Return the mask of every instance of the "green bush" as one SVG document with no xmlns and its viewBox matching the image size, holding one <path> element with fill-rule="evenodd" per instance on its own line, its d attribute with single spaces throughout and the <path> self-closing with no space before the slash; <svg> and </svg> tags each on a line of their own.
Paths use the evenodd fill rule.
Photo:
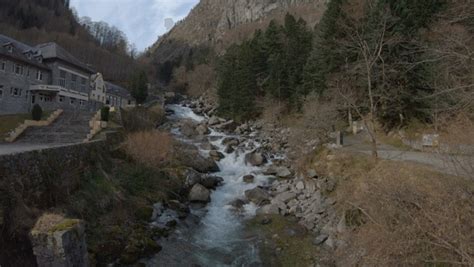
<svg viewBox="0 0 474 267">
<path fill-rule="evenodd" d="M 42 117 L 43 113 L 43 111 L 41 107 L 37 104 L 36 103 L 33 107 L 32 112 L 32 119 L 36 121 L 40 121 Z"/>
<path fill-rule="evenodd" d="M 102 106 L 101 113 L 101 121 L 109 121 L 109 118 L 110 108 L 106 106 L 104 106 L 103 108 Z"/>
</svg>

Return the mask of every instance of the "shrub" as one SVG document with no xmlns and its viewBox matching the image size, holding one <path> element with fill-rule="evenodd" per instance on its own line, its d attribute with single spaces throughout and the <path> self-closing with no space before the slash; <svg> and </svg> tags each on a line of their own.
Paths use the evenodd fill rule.
<svg viewBox="0 0 474 267">
<path fill-rule="evenodd" d="M 108 106 L 105 106 L 101 108 L 101 121 L 109 121 L 109 117 L 110 109 Z"/>
<path fill-rule="evenodd" d="M 130 156 L 139 163 L 152 168 L 161 166 L 170 161 L 173 149 L 173 139 L 169 134 L 157 131 L 144 131 L 133 133 L 128 135 L 125 145 L 125 149 L 128 155 Z"/>
<path fill-rule="evenodd" d="M 41 107 L 37 104 L 36 103 L 33 107 L 32 112 L 32 119 L 36 121 L 40 121 L 42 117 L 43 113 L 43 111 Z"/>
</svg>

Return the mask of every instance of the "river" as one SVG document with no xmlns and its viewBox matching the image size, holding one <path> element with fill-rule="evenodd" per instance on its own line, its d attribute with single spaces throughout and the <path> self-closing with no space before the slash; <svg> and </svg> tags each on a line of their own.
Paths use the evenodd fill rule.
<svg viewBox="0 0 474 267">
<path fill-rule="evenodd" d="M 147 262 L 147 266 L 262 266 L 259 256 L 256 238 L 250 234 L 246 232 L 244 222 L 254 216 L 257 208 L 253 203 L 245 204 L 243 212 L 236 212 L 228 203 L 237 199 L 245 199 L 244 192 L 259 185 L 267 186 L 270 178 L 262 174 L 262 169 L 245 164 L 245 154 L 260 145 L 255 140 L 234 136 L 241 140 L 240 148 L 231 153 L 225 153 L 225 146 L 221 144 L 223 139 L 230 136 L 210 128 L 211 132 L 206 138 L 226 156 L 217 163 L 221 171 L 212 174 L 224 178 L 224 184 L 211 193 L 211 202 L 204 206 L 199 205 L 191 206 L 191 216 L 179 224 L 174 234 L 162 242 L 163 250 Z M 175 113 L 169 117 L 170 120 L 177 121 L 185 119 L 191 119 L 199 123 L 207 118 L 195 114 L 190 108 L 179 105 L 170 105 L 169 108 Z M 200 141 L 190 140 L 181 135 L 177 127 L 171 131 L 180 139 L 193 143 L 199 147 Z M 247 183 L 243 182 L 243 175 L 253 174 L 255 178 L 254 183 Z M 209 151 L 200 149 L 202 155 L 208 155 Z"/>
</svg>

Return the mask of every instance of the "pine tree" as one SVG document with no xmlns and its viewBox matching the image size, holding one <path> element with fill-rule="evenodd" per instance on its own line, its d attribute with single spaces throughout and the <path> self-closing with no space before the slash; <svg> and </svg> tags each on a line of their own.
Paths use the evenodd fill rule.
<svg viewBox="0 0 474 267">
<path fill-rule="evenodd" d="M 132 98 L 133 96 L 138 104 L 141 104 L 145 102 L 148 96 L 148 81 L 147 74 L 143 71 L 137 71 L 130 79 L 130 86 Z"/>
</svg>

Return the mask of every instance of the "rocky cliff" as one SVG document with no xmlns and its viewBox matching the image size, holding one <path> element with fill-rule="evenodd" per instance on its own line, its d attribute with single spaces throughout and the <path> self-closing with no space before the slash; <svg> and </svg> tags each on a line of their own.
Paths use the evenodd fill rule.
<svg viewBox="0 0 474 267">
<path fill-rule="evenodd" d="M 151 48 L 150 52 L 161 62 L 171 59 L 183 53 L 187 47 L 205 46 L 209 46 L 220 52 L 234 42 L 238 42 L 248 37 L 257 29 L 266 27 L 271 19 L 281 20 L 288 11 L 298 17 L 303 17 L 312 27 L 316 24 L 324 12 L 327 0 L 212 0 L 201 0 L 199 4 L 191 11 L 188 17 L 178 23 L 168 34 L 164 36 Z"/>
</svg>

